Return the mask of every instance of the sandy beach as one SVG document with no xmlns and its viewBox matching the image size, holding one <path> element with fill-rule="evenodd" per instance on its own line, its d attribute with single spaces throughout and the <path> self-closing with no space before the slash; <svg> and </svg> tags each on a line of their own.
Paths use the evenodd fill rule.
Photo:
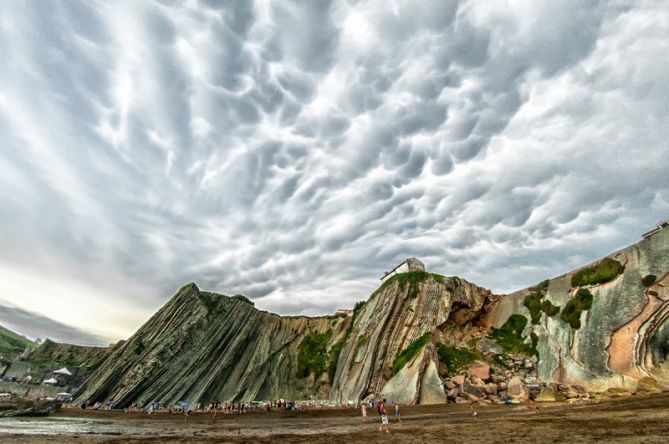
<svg viewBox="0 0 669 444">
<path fill-rule="evenodd" d="M 182 442 L 259 442 L 263 443 L 278 442 L 304 443 L 313 442 L 341 443 L 348 442 L 440 442 L 489 443 L 567 442 L 572 443 L 601 442 L 626 443 L 664 443 L 669 441 L 669 392 L 657 395 L 639 396 L 585 406 L 541 404 L 539 414 L 532 414 L 526 405 L 478 407 L 478 418 L 473 418 L 467 405 L 444 405 L 403 407 L 401 424 L 394 423 L 391 415 L 391 434 L 378 433 L 378 416 L 372 411 L 367 423 L 363 423 L 358 411 L 350 409 L 329 409 L 295 412 L 254 413 L 234 416 L 219 416 L 214 419 L 211 414 L 196 413 L 186 422 L 182 416 L 164 413 L 149 416 L 137 413 L 85 411 L 65 409 L 49 418 L 6 419 L 0 421 L 0 442 L 25 443 L 60 442 L 99 443 Z"/>
</svg>

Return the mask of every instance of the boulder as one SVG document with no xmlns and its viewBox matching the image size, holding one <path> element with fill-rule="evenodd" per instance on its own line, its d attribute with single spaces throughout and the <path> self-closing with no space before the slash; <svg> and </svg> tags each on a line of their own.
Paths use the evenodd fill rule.
<svg viewBox="0 0 669 444">
<path fill-rule="evenodd" d="M 567 399 L 571 399 L 579 397 L 579 394 L 577 390 L 570 386 L 569 386 L 562 390 Z"/>
<path fill-rule="evenodd" d="M 434 361 L 430 361 L 423 376 L 419 392 L 419 404 L 442 404 L 447 402 L 447 396 L 438 374 L 438 370 Z"/>
<path fill-rule="evenodd" d="M 484 380 L 481 379 L 481 378 L 474 376 L 473 375 L 470 379 L 470 381 L 473 385 L 480 386 L 484 386 L 485 384 Z"/>
<path fill-rule="evenodd" d="M 477 387 L 473 385 L 468 383 L 464 383 L 461 388 L 461 392 L 464 394 L 472 396 L 478 398 L 476 399 L 484 398 L 485 396 L 483 392 Z"/>
<path fill-rule="evenodd" d="M 507 392 L 510 398 L 520 400 L 527 400 L 529 397 L 529 391 L 525 384 L 523 383 L 521 379 L 517 377 L 513 377 L 508 383 Z"/>
<path fill-rule="evenodd" d="M 447 398 L 453 400 L 454 400 L 459 396 L 460 392 L 457 388 L 453 388 L 455 389 L 450 389 L 447 393 Z"/>
<path fill-rule="evenodd" d="M 451 380 L 454 384 L 458 385 L 462 385 L 465 381 L 465 376 L 463 375 L 458 375 L 453 377 L 452 376 Z"/>
<path fill-rule="evenodd" d="M 490 365 L 489 365 L 483 361 L 479 360 L 474 360 L 468 367 L 468 371 L 471 376 L 479 378 L 483 381 L 487 381 L 490 377 Z"/>
<path fill-rule="evenodd" d="M 503 381 L 498 384 L 499 390 L 503 391 L 507 390 L 508 384 L 506 381 Z"/>
<path fill-rule="evenodd" d="M 470 403 L 470 401 L 462 397 L 459 397 L 459 396 L 455 398 L 455 403 L 458 404 Z"/>
<path fill-rule="evenodd" d="M 485 384 L 484 389 L 485 393 L 489 395 L 496 395 L 498 392 L 498 387 L 496 384 L 492 383 L 487 383 L 489 384 Z"/>
<path fill-rule="evenodd" d="M 444 384 L 444 387 L 449 390 L 456 388 L 456 384 L 454 383 L 449 379 L 450 380 L 446 380 Z"/>
</svg>

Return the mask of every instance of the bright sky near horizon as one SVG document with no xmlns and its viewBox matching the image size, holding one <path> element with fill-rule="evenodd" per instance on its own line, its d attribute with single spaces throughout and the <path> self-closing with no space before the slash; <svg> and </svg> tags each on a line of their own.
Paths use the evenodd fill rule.
<svg viewBox="0 0 669 444">
<path fill-rule="evenodd" d="M 661 1 L 505 1 L 483 2 L 420 1 L 119 1 L 0 1 L 0 323 L 31 335 L 96 344 L 127 337 L 182 285 L 193 280 L 201 289 L 249 295 L 259 308 L 285 314 L 324 314 L 368 297 L 381 275 L 406 257 L 418 256 L 431 271 L 459 276 L 503 294 L 565 272 L 640 239 L 640 234 L 669 214 L 669 3 Z"/>
</svg>

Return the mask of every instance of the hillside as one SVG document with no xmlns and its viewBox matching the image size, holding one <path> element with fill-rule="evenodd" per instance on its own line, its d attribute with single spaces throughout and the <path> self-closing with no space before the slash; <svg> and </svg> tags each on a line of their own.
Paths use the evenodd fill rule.
<svg viewBox="0 0 669 444">
<path fill-rule="evenodd" d="M 94 368 L 100 365 L 108 356 L 110 352 L 110 347 L 82 346 L 55 342 L 47 339 L 21 359 L 35 364 L 56 367 L 89 368 Z"/>
<path fill-rule="evenodd" d="M 25 351 L 27 347 L 36 345 L 32 341 L 5 328 L 0 326 L 0 357 L 0 361 L 4 361 L 7 362 L 20 355 Z"/>
<path fill-rule="evenodd" d="M 249 300 L 240 295 L 232 297 L 201 291 L 194 283 L 185 286 L 125 343 L 118 345 L 76 394 L 79 401 L 113 401 L 118 407 L 158 400 L 162 402 L 258 401 L 276 399 L 321 399 L 337 404 L 374 396 L 382 396 L 405 403 L 434 403 L 485 399 L 498 403 L 504 397 L 520 399 L 546 392 L 555 399 L 558 388 L 571 397 L 590 396 L 584 390 L 604 391 L 614 386 L 631 391 L 669 386 L 667 355 L 669 344 L 669 230 L 663 230 L 653 236 L 580 269 L 503 297 L 459 278 L 416 271 L 398 274 L 388 279 L 369 299 L 356 305 L 351 316 L 307 317 L 285 317 L 257 310 Z"/>
</svg>

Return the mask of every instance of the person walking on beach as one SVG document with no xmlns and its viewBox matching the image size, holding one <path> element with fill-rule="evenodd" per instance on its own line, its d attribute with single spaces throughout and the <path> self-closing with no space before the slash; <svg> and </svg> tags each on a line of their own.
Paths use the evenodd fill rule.
<svg viewBox="0 0 669 444">
<path fill-rule="evenodd" d="M 395 414 L 396 422 L 401 423 L 400 408 L 398 401 L 396 401 L 394 402 Z"/>
<path fill-rule="evenodd" d="M 474 405 L 472 402 L 470 405 L 470 409 L 473 417 L 476 419 L 478 415 L 478 412 L 474 409 Z"/>
<path fill-rule="evenodd" d="M 362 418 L 363 422 L 366 422 L 367 414 L 367 404 L 364 402 L 362 402 L 361 405 Z"/>
<path fill-rule="evenodd" d="M 379 428 L 380 433 L 381 431 L 385 430 L 386 433 L 389 433 L 388 424 L 388 420 L 385 403 L 386 405 L 386 400 L 384 399 L 377 405 L 377 409 L 381 417 L 381 425 Z"/>
</svg>

